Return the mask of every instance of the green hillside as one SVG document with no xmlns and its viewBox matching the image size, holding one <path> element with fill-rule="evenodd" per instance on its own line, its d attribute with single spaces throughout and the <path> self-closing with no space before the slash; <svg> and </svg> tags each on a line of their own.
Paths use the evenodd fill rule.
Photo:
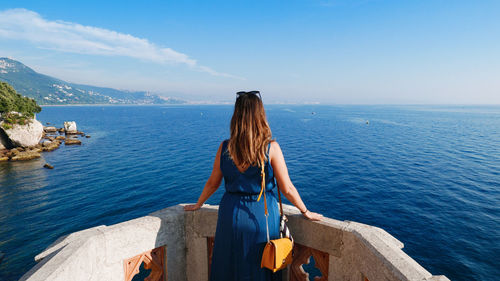
<svg viewBox="0 0 500 281">
<path fill-rule="evenodd" d="M 157 95 L 146 92 L 134 92 L 118 90 L 114 89 L 69 83 L 62 80 L 38 73 L 20 62 L 7 58 L 0 58 L 0 81 L 7 82 L 21 95 L 32 98 L 38 103 L 42 105 L 65 104 L 180 104 L 185 102 L 179 99 L 162 97 Z"/>
</svg>

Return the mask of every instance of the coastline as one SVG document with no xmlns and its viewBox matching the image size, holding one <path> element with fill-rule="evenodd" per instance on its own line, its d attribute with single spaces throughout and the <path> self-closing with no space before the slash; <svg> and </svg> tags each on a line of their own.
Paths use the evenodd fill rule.
<svg viewBox="0 0 500 281">
<path fill-rule="evenodd" d="M 264 104 L 269 105 L 297 106 L 364 106 L 369 106 L 378 107 L 382 106 L 393 107 L 402 107 L 400 106 L 409 107 L 463 107 L 467 108 L 480 107 L 493 108 L 500 107 L 500 104 L 382 104 L 384 103 L 378 104 L 355 104 L 333 103 L 281 103 L 272 102 Z M 65 104 L 43 105 L 38 105 L 41 107 L 53 107 L 76 106 L 74 107 L 83 106 L 185 106 L 208 105 L 234 105 L 234 100 L 229 102 L 191 102 L 180 104 Z"/>
<path fill-rule="evenodd" d="M 41 107 L 58 107 L 73 106 L 77 107 L 82 106 L 167 106 L 171 106 L 188 105 L 186 104 L 58 104 L 56 105 L 38 105 Z"/>
<path fill-rule="evenodd" d="M 51 105 L 40 105 L 40 107 L 56 107 L 73 106 L 77 107 L 82 106 L 108 106 L 112 107 L 117 106 L 155 106 L 153 107 L 160 106 L 183 106 L 204 105 L 232 105 L 232 103 L 185 103 L 183 104 L 71 104 Z"/>
</svg>

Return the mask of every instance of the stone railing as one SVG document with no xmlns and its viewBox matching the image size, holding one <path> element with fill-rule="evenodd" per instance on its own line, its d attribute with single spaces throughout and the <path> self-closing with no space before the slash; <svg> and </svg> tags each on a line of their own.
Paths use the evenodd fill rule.
<svg viewBox="0 0 500 281">
<path fill-rule="evenodd" d="M 40 262 L 19 280 L 39 281 L 44 280 L 105 280 L 114 281 L 131 280 L 138 271 L 141 264 L 147 269 L 151 270 L 147 280 L 180 280 L 195 281 L 208 280 L 218 207 L 206 205 L 196 212 L 184 212 L 182 205 L 176 205 L 136 219 L 110 226 L 100 226 L 74 233 L 60 238 L 34 259 Z M 308 273 L 302 268 L 312 257 L 319 274 L 314 280 L 346 280 L 359 281 L 396 280 L 441 281 L 450 280 L 443 276 L 433 276 L 416 262 L 402 251 L 403 244 L 380 228 L 347 221 L 340 221 L 328 218 L 320 222 L 314 222 L 304 219 L 298 210 L 285 204 L 284 208 L 289 220 L 288 225 L 295 238 L 294 261 L 285 271 L 284 280 L 308 280 Z"/>
</svg>

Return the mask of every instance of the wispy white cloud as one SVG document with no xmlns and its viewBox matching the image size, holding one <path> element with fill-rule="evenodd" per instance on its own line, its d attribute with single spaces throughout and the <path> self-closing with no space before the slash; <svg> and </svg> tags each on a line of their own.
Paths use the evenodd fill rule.
<svg viewBox="0 0 500 281">
<path fill-rule="evenodd" d="M 192 59 L 187 55 L 176 51 L 170 48 L 161 47 L 145 39 L 122 33 L 111 30 L 69 22 L 61 21 L 50 21 L 45 19 L 39 14 L 33 11 L 22 9 L 10 9 L 8 10 L 0 11 L 0 37 L 10 39 L 25 40 L 34 43 L 37 47 L 50 49 L 65 52 L 84 54 L 110 56 L 121 56 L 144 60 L 162 64 L 166 63 L 181 64 L 186 65 L 194 70 L 207 73 L 211 75 L 218 76 L 241 79 L 241 78 L 230 74 L 218 72 L 206 66 L 199 65 L 196 60 Z"/>
</svg>

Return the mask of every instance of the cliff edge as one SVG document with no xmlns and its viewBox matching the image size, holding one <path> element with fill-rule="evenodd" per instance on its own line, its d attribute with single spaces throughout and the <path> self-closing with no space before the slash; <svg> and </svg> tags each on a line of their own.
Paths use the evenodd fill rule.
<svg viewBox="0 0 500 281">
<path fill-rule="evenodd" d="M 0 149 L 9 149 L 17 147 L 31 147 L 37 145 L 41 140 L 43 133 L 43 126 L 35 117 L 35 113 L 41 112 L 41 109 L 34 100 L 20 95 L 7 83 L 3 82 L 0 82 Z"/>
</svg>

